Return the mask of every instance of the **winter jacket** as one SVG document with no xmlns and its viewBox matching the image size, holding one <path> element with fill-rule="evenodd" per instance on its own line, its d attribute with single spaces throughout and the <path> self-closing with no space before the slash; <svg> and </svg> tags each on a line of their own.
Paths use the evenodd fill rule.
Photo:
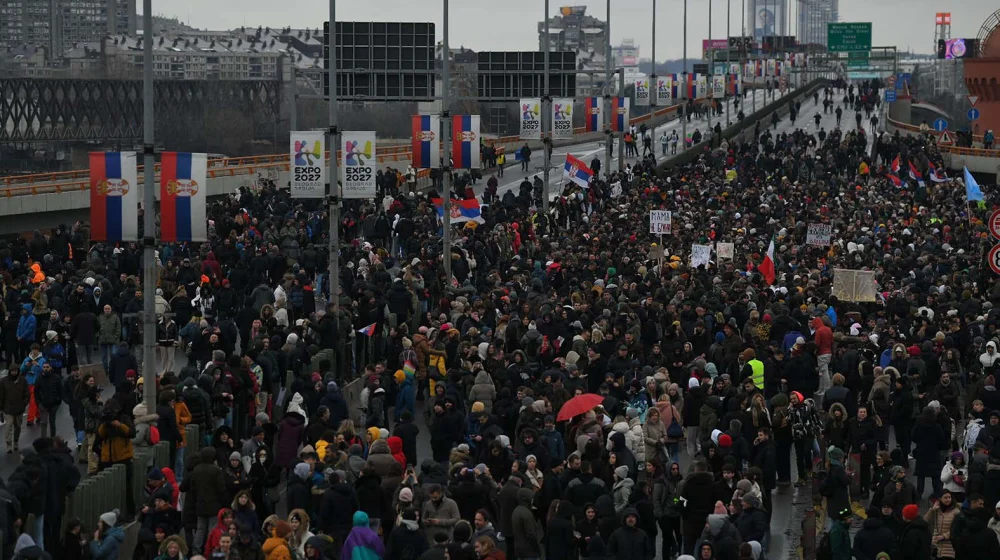
<svg viewBox="0 0 1000 560">
<path fill-rule="evenodd" d="M 122 528 L 117 526 L 106 530 L 102 537 L 102 541 L 90 541 L 89 546 L 90 556 L 92 560 L 117 560 L 119 556 L 119 551 L 121 546 L 125 539 L 125 535 Z"/>
<path fill-rule="evenodd" d="M 23 375 L 19 374 L 15 375 L 8 375 L 0 379 L 0 409 L 4 413 L 10 415 L 20 415 L 26 410 L 29 403 L 30 396 L 28 384 Z"/>
<path fill-rule="evenodd" d="M 621 514 L 622 522 L 621 527 L 615 529 L 610 536 L 607 546 L 608 556 L 617 560 L 652 560 L 655 555 L 655 537 L 652 538 L 639 528 L 638 524 L 634 527 L 629 527 L 626 522 L 627 515 L 635 515 L 638 519 L 638 514 L 635 509 L 628 508 Z"/>
<path fill-rule="evenodd" d="M 662 420 L 654 422 L 647 418 L 646 422 L 642 427 L 642 431 L 644 446 L 644 456 L 648 461 L 656 457 L 657 450 L 663 446 L 663 440 L 666 436 L 666 427 Z"/>
<path fill-rule="evenodd" d="M 425 524 L 425 531 L 428 542 L 434 542 L 434 535 L 438 533 L 446 533 L 450 537 L 452 530 L 460 519 L 460 512 L 457 504 L 453 499 L 446 497 L 442 497 L 440 504 L 435 504 L 430 498 L 424 501 L 421 520 L 425 522 L 429 519 L 436 519 L 440 522 L 433 526 Z"/>
<path fill-rule="evenodd" d="M 223 507 L 227 506 L 225 480 L 222 470 L 215 464 L 216 452 L 214 447 L 209 446 L 201 449 L 199 453 L 199 462 L 181 484 L 180 490 L 187 493 L 184 504 L 194 504 L 195 511 L 198 517 L 214 517 Z"/>
<path fill-rule="evenodd" d="M 122 332 L 122 327 L 120 318 L 116 313 L 106 314 L 102 311 L 98 317 L 98 333 L 97 342 L 100 344 L 116 344 L 121 340 Z"/>
<path fill-rule="evenodd" d="M 33 314 L 33 305 L 25 303 L 20 307 L 28 313 L 19 316 L 16 332 L 16 337 L 19 342 L 26 343 L 34 342 L 36 339 L 36 319 Z"/>
<path fill-rule="evenodd" d="M 919 517 L 905 524 L 898 541 L 899 557 L 908 560 L 930 560 L 932 547 L 931 542 L 931 531 L 926 521 Z"/>
<path fill-rule="evenodd" d="M 861 529 L 855 536 L 852 551 L 856 560 L 875 560 L 877 555 L 883 552 L 888 553 L 890 558 L 896 558 L 896 538 L 892 530 L 878 517 L 869 517 L 864 523 Z"/>
<path fill-rule="evenodd" d="M 933 546 L 937 553 L 937 558 L 955 558 L 955 552 L 953 544 L 950 539 L 952 525 L 959 512 L 959 507 L 953 504 L 946 510 L 936 506 L 927 511 L 924 515 L 924 519 L 927 523 L 931 531 L 932 541 L 934 536 L 944 536 L 943 540 L 933 544 Z"/>
<path fill-rule="evenodd" d="M 496 398 L 496 389 L 488 373 L 482 370 L 477 373 L 475 378 L 475 382 L 469 392 L 469 403 L 480 402 L 484 404 L 486 414 L 491 414 L 493 402 Z"/>
<path fill-rule="evenodd" d="M 541 535 L 532 512 L 531 507 L 534 492 L 527 488 L 520 488 L 517 492 L 517 506 L 513 511 L 511 518 L 512 531 L 510 536 L 513 540 L 513 549 L 517 557 L 528 558 L 537 558 L 541 556 Z"/>
</svg>

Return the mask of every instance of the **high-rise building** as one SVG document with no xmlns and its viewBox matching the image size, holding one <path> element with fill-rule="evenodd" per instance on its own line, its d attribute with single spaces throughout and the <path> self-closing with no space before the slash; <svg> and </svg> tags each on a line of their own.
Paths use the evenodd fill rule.
<svg viewBox="0 0 1000 560">
<path fill-rule="evenodd" d="M 746 0 L 747 34 L 753 37 L 755 41 L 760 42 L 764 36 L 788 36 L 788 0 Z"/>
<path fill-rule="evenodd" d="M 550 34 L 550 51 L 576 51 L 586 53 L 591 52 L 603 54 L 606 50 L 608 42 L 607 31 L 607 22 L 585 14 L 587 6 L 564 6 L 559 9 L 559 15 L 553 17 L 549 20 Z M 539 50 L 544 50 L 545 41 L 544 34 L 544 22 L 538 22 Z"/>
<path fill-rule="evenodd" d="M 0 46 L 16 47 L 28 44 L 46 48 L 53 57 L 59 56 L 74 43 L 97 41 L 106 35 L 125 34 L 136 36 L 136 0 L 0 0 Z"/>
<path fill-rule="evenodd" d="M 827 24 L 839 21 L 839 0 L 799 0 L 799 9 L 796 30 L 796 36 L 799 43 L 804 44 L 810 44 L 826 46 L 827 42 Z"/>
</svg>

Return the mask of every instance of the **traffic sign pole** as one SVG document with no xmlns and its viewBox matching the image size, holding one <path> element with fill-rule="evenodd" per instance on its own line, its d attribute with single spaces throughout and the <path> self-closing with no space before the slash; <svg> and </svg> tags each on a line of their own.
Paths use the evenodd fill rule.
<svg viewBox="0 0 1000 560">
<path fill-rule="evenodd" d="M 1000 244 L 995 244 L 991 249 L 988 254 L 987 259 L 990 267 L 994 273 L 1000 275 Z"/>
<path fill-rule="evenodd" d="M 990 234 L 996 239 L 1000 240 L 1000 210 L 996 210 L 990 214 L 987 224 Z"/>
</svg>

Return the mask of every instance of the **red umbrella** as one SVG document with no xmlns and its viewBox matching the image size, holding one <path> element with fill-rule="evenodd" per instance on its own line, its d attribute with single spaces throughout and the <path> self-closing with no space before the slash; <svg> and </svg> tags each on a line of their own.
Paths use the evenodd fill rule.
<svg viewBox="0 0 1000 560">
<path fill-rule="evenodd" d="M 557 421 L 564 421 L 592 410 L 603 403 L 605 397 L 595 394 L 584 394 L 572 398 L 565 403 L 558 412 Z"/>
</svg>

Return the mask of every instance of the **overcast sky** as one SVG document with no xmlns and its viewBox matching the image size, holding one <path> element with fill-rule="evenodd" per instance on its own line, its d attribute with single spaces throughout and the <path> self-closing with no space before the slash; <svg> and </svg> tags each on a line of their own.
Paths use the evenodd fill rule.
<svg viewBox="0 0 1000 560">
<path fill-rule="evenodd" d="M 981 25 L 997 6 L 994 2 L 967 0 L 952 2 L 941 0 L 840 0 L 840 21 L 873 21 L 873 43 L 878 46 L 892 46 L 924 53 L 932 53 L 935 11 L 953 9 L 952 37 L 976 37 Z M 543 20 L 544 0 L 451 0 L 450 5 L 450 42 L 453 47 L 463 46 L 476 50 L 534 50 L 538 48 L 536 22 Z M 267 0 L 153 0 L 154 13 L 178 18 L 192 26 L 205 29 L 227 29 L 241 26 L 304 27 L 317 28 L 328 18 L 328 2 L 321 0 L 299 0 L 292 2 Z M 432 21 L 437 23 L 439 40 L 442 32 L 442 0 L 353 0 L 338 3 L 337 19 L 359 21 Z M 612 0 L 612 41 L 616 44 L 624 38 L 633 38 L 640 46 L 642 58 L 650 57 L 652 0 Z M 658 60 L 680 58 L 682 54 L 682 0 L 657 0 L 657 35 L 656 56 Z M 690 57 L 699 56 L 701 40 L 708 38 L 708 0 L 689 0 L 688 48 Z M 588 14 L 604 19 L 606 15 L 606 0 L 550 0 L 550 6 L 553 16 L 561 5 L 586 5 Z M 713 0 L 712 38 L 725 38 L 726 0 Z M 738 35 L 742 27 L 742 0 L 731 0 L 731 35 Z"/>
</svg>

